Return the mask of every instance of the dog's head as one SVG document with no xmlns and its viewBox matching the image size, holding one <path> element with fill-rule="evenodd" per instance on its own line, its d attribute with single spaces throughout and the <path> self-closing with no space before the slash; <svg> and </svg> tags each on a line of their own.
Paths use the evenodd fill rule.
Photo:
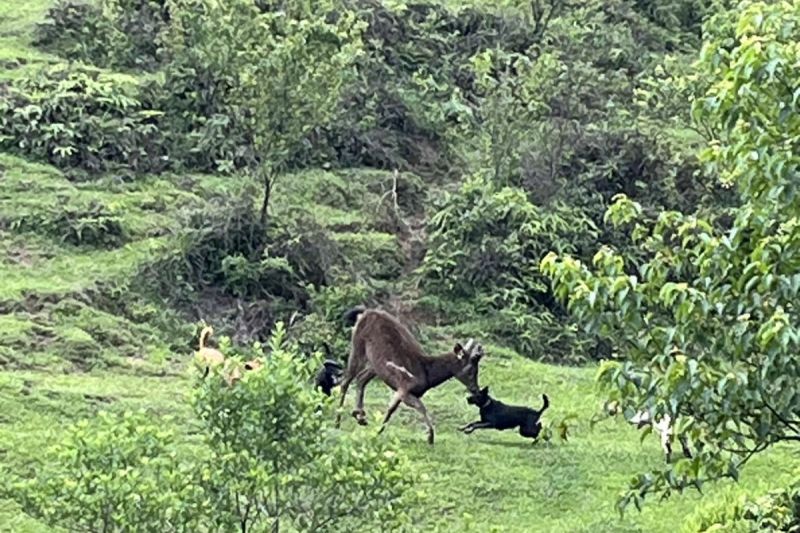
<svg viewBox="0 0 800 533">
<path fill-rule="evenodd" d="M 258 359 L 252 359 L 252 360 L 245 362 L 244 365 L 245 370 L 251 371 L 253 370 L 257 370 L 263 366 L 262 360 Z"/>
<path fill-rule="evenodd" d="M 489 388 L 490 387 L 486 386 L 474 393 L 470 394 L 467 398 L 467 403 L 473 405 L 480 407 L 484 405 L 490 401 Z"/>
</svg>

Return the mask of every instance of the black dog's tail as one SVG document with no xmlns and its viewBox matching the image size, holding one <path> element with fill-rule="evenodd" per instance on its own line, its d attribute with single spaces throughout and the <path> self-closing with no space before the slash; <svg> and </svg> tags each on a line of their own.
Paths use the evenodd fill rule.
<svg viewBox="0 0 800 533">
<path fill-rule="evenodd" d="M 332 351 L 328 343 L 323 341 L 322 344 L 323 350 L 327 359 L 332 359 Z"/>
<path fill-rule="evenodd" d="M 549 400 L 548 395 L 544 394 L 542 395 L 543 401 L 543 405 L 541 409 L 539 410 L 539 414 L 543 413 L 549 406 Z"/>
<path fill-rule="evenodd" d="M 357 306 L 348 310 L 343 313 L 342 318 L 346 326 L 350 327 L 354 326 L 359 316 L 366 311 L 366 307 L 362 306 Z"/>
</svg>

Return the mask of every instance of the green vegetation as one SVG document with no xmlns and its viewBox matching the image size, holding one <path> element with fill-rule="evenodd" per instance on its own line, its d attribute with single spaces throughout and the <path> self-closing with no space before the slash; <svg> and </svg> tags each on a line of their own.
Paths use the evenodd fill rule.
<svg viewBox="0 0 800 533">
<path fill-rule="evenodd" d="M 709 0 L 470 1 L 341 0 L 282 2 L 263 0 L 40 0 L 0 5 L 0 531 L 88 530 L 139 531 L 295 530 L 423 529 L 433 531 L 787 531 L 798 525 L 797 382 L 797 179 L 799 3 Z M 458 384 L 448 383 L 425 396 L 439 434 L 434 449 L 424 444 L 416 412 L 401 409 L 381 438 L 374 435 L 389 395 L 376 381 L 367 390 L 368 429 L 350 420 L 334 430 L 332 403 L 309 386 L 324 342 L 341 361 L 349 349 L 341 311 L 362 303 L 382 306 L 400 317 L 432 353 L 474 336 L 488 347 L 479 378 L 503 402 L 537 406 L 544 391 L 552 401 L 539 442 L 523 441 L 515 432 L 460 434 L 455 428 L 478 417 Z M 202 324 L 214 325 L 213 343 L 234 361 L 265 356 L 265 365 L 229 388 L 222 368 L 199 381 L 191 356 Z M 656 436 L 639 432 L 611 411 L 629 416 L 641 409 L 678 418 L 674 433 L 690 437 L 695 456 L 665 465 Z"/>
</svg>

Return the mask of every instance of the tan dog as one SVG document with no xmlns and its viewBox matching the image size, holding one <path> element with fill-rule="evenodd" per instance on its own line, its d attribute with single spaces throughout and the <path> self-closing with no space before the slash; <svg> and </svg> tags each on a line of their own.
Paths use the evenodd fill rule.
<svg viewBox="0 0 800 533">
<path fill-rule="evenodd" d="M 226 360 L 225 356 L 218 350 L 213 348 L 207 347 L 206 343 L 213 333 L 213 327 L 207 326 L 202 329 L 199 340 L 199 349 L 195 351 L 195 359 L 198 365 L 205 367 L 203 378 L 206 378 L 212 366 L 216 367 L 223 364 L 223 377 L 229 386 L 233 385 L 242 378 L 242 373 L 239 365 Z M 263 363 L 258 359 L 254 359 L 244 363 L 243 368 L 247 371 L 256 370 L 262 367 Z"/>
<path fill-rule="evenodd" d="M 199 349 L 195 353 L 195 359 L 198 363 L 200 365 L 205 367 L 203 378 L 207 376 L 212 366 L 224 365 L 225 359 L 224 355 L 219 350 L 205 346 L 207 341 L 213 334 L 213 328 L 210 326 L 205 326 L 201 331 L 199 339 Z"/>
</svg>

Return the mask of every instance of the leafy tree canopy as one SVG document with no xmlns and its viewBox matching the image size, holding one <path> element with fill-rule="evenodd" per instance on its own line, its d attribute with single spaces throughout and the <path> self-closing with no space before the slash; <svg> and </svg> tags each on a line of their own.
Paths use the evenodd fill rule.
<svg viewBox="0 0 800 533">
<path fill-rule="evenodd" d="M 557 293 L 588 328 L 613 342 L 619 356 L 603 364 L 598 380 L 607 388 L 609 401 L 617 403 L 629 417 L 637 408 L 678 417 L 676 433 L 688 436 L 701 448 L 692 460 L 681 460 L 666 470 L 638 477 L 620 503 L 639 503 L 648 491 L 667 493 L 723 477 L 736 477 L 746 460 L 778 442 L 800 440 L 800 394 L 796 378 L 800 371 L 797 299 L 800 288 L 800 205 L 797 199 L 800 82 L 795 72 L 800 56 L 800 1 L 774 3 L 745 2 L 733 13 L 720 13 L 706 23 L 706 42 L 697 65 L 698 75 L 708 81 L 692 105 L 695 120 L 708 126 L 712 137 L 701 158 L 726 184 L 737 189 L 742 205 L 730 227 L 719 229 L 700 216 L 664 211 L 653 225 L 642 223 L 642 206 L 620 195 L 606 216 L 613 225 L 630 227 L 633 237 L 650 256 L 635 265 L 610 248 L 603 248 L 594 256 L 592 268 L 572 258 L 549 254 L 540 265 L 555 283 Z"/>
</svg>

